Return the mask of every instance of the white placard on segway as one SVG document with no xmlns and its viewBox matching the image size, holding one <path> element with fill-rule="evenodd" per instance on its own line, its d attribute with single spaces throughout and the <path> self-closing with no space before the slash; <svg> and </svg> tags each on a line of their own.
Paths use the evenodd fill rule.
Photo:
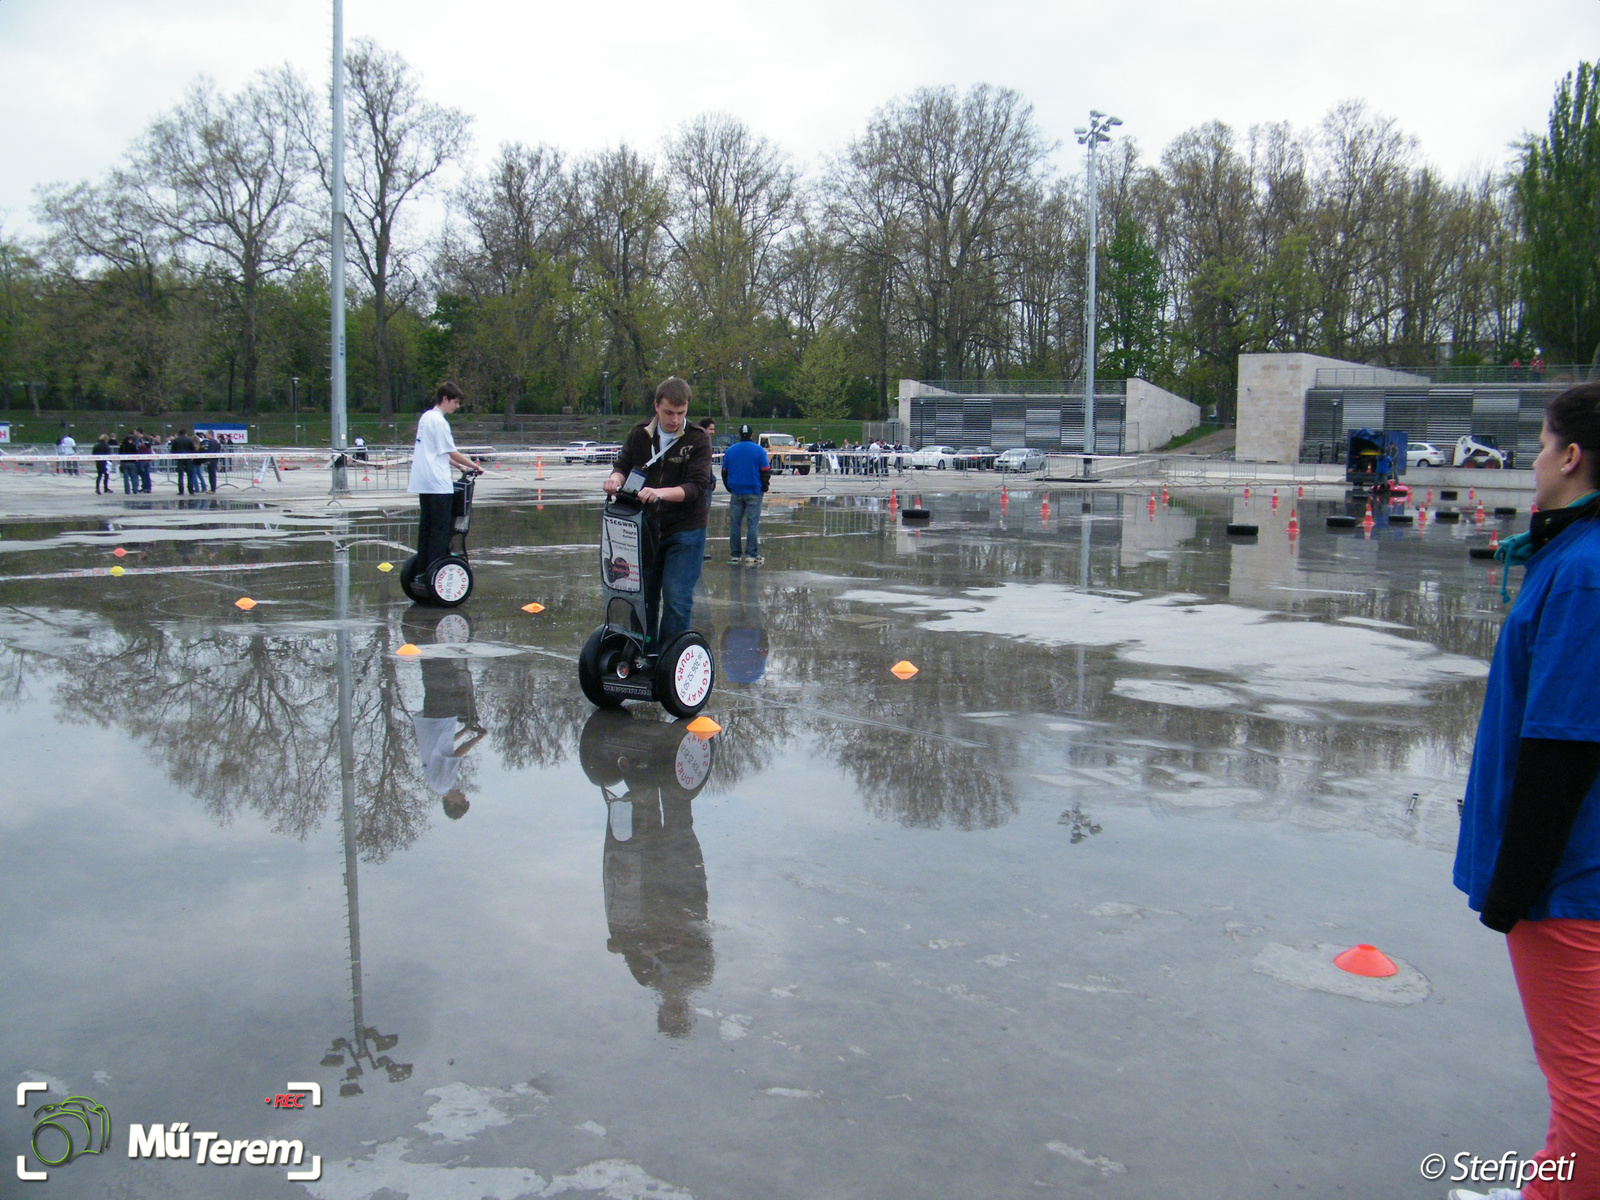
<svg viewBox="0 0 1600 1200">
<path fill-rule="evenodd" d="M 601 563 L 604 582 L 609 589 L 618 593 L 639 593 L 642 589 L 643 575 L 640 548 L 640 528 L 635 516 L 606 512 L 602 524 Z"/>
<path fill-rule="evenodd" d="M 620 493 L 628 495 L 636 495 L 641 488 L 645 486 L 646 478 L 640 470 L 632 470 L 619 490 Z"/>
</svg>

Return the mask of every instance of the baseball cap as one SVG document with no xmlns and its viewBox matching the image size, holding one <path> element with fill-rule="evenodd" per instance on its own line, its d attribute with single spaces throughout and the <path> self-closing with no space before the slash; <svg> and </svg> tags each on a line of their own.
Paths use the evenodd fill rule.
<svg viewBox="0 0 1600 1200">
<path fill-rule="evenodd" d="M 739 431 L 741 438 L 749 438 L 752 434 L 752 427 L 748 424 L 742 424 Z"/>
</svg>

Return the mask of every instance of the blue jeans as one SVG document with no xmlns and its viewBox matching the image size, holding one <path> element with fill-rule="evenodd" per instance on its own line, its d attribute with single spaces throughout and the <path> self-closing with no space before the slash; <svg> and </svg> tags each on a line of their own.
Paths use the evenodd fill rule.
<svg viewBox="0 0 1600 1200">
<path fill-rule="evenodd" d="M 655 628 L 659 619 L 659 633 L 651 647 L 658 652 L 690 627 L 694 592 L 702 571 L 707 531 L 702 528 L 680 531 L 659 540 L 654 561 L 645 575 L 646 630 Z"/>
<path fill-rule="evenodd" d="M 754 558 L 760 555 L 758 533 L 763 496 L 760 492 L 753 494 L 730 493 L 730 558 L 741 557 L 742 534 L 743 528 L 748 527 L 748 548 L 743 552 Z"/>
</svg>

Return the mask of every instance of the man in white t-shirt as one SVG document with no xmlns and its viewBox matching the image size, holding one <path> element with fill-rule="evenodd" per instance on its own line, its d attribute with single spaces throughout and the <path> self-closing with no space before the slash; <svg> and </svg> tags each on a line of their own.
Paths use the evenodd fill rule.
<svg viewBox="0 0 1600 1200">
<path fill-rule="evenodd" d="M 449 474 L 452 465 L 473 474 L 480 472 L 471 459 L 458 452 L 446 417 L 457 410 L 463 397 L 462 391 L 454 383 L 446 381 L 437 385 L 434 396 L 419 419 L 408 486 L 408 490 L 419 495 L 418 552 L 402 566 L 402 583 L 409 594 L 415 578 L 427 579 L 427 569 L 449 554 L 452 527 L 453 482 Z"/>
</svg>

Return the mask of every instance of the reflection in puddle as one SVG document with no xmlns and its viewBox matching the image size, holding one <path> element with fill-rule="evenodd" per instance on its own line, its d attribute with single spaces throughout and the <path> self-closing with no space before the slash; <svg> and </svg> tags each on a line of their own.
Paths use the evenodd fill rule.
<svg viewBox="0 0 1600 1200">
<path fill-rule="evenodd" d="M 1221 530 L 1240 502 L 1228 497 L 1052 496 L 923 497 L 934 520 L 911 534 L 876 496 L 784 506 L 761 570 L 708 564 L 694 620 L 718 654 L 717 737 L 698 740 L 652 706 L 598 713 L 578 693 L 574 662 L 596 607 L 594 505 L 480 506 L 474 520 L 495 552 L 468 607 L 444 614 L 408 606 L 379 564 L 414 539 L 406 520 L 378 517 L 189 528 L 106 531 L 30 527 L 0 583 L 0 733 L 12 749 L 5 826 L 13 879 L 9 950 L 30 972 L 3 985 L 5 1061 L 74 1084 L 94 1078 L 119 1121 L 145 1120 L 179 1094 L 211 1128 L 253 1130 L 268 1081 L 320 1078 L 331 1102 L 298 1133 L 326 1164 L 307 1194 L 332 1200 L 458 1195 L 1036 1194 L 1038 1185 L 1121 1196 L 1178 1194 L 1195 1169 L 1232 1179 L 1239 1147 L 1266 1162 L 1284 1146 L 1365 1145 L 1380 1166 L 1412 1153 L 1400 1131 L 1461 1120 L 1450 1064 L 1418 1061 L 1404 1119 L 1305 1088 L 1304 1044 L 1391 1037 L 1383 1012 L 1310 977 L 1319 944 L 1383 937 L 1441 999 L 1494 977 L 1448 891 L 1447 857 L 1499 610 L 1498 583 L 1467 561 L 1455 530 L 1334 536 L 1304 503 L 1296 541 L 1260 506 L 1258 544 L 1229 545 Z M 1420 1043 L 1482 1045 L 1489 1095 L 1517 1085 L 1526 1054 L 1456 1002 L 1410 1006 Z M 1289 1164 L 1311 1192 L 1380 1188 L 1331 1154 Z M 135 1194 L 110 1160 L 83 1167 L 84 1195 Z M 42 925 L 19 896 L 68 896 Z M 172 1195 L 207 1196 L 207 1179 L 178 1172 Z M 1152 1111 L 1164 1112 L 1174 1151 L 1146 1136 Z M 1227 1155 L 1207 1149 L 1216 1122 L 1230 1126 Z M 105 574 L 124 541 L 126 574 Z"/>
</svg>

